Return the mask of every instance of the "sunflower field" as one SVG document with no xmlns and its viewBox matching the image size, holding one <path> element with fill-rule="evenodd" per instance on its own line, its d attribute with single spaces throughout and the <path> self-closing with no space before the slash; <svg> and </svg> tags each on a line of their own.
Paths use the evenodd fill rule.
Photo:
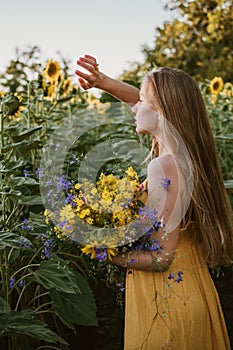
<svg viewBox="0 0 233 350">
<path fill-rule="evenodd" d="M 123 300 L 124 270 L 115 271 L 110 264 L 89 259 L 78 247 L 77 243 L 60 235 L 48 218 L 45 203 L 60 203 L 62 196 L 66 193 L 65 203 L 69 205 L 71 184 L 75 182 L 88 154 L 101 143 L 112 141 L 113 148 L 123 148 L 126 155 L 129 142 L 137 142 L 141 145 L 147 141 L 136 134 L 134 124 L 130 123 L 131 111 L 125 106 L 102 97 L 98 98 L 88 92 L 84 92 L 73 82 L 73 73 L 69 75 L 69 64 L 61 58 L 61 63 L 50 58 L 42 67 L 39 62 L 37 48 L 33 48 L 30 52 L 24 52 L 15 61 L 11 61 L 5 72 L 0 74 L 0 263 L 0 348 L 9 350 L 76 349 L 111 349 L 114 342 L 115 350 L 122 349 L 124 309 Z M 220 76 L 213 79 L 199 82 L 206 104 L 215 141 L 224 180 L 231 202 L 233 203 L 233 87 L 230 82 L 224 82 Z M 132 151 L 123 159 L 116 156 L 114 160 L 107 153 L 104 163 L 104 171 L 118 176 L 122 175 L 131 164 L 136 154 Z M 48 144 L 51 152 L 44 169 L 41 168 L 41 160 Z M 74 129 L 78 131 L 81 125 L 83 131 L 72 140 Z M 64 140 L 70 140 L 63 160 Z M 92 173 L 92 165 L 87 162 L 84 171 Z M 141 181 L 145 179 L 145 174 L 137 169 Z M 59 159 L 62 165 L 57 173 L 55 168 Z M 49 177 L 52 168 L 57 176 Z"/>
</svg>

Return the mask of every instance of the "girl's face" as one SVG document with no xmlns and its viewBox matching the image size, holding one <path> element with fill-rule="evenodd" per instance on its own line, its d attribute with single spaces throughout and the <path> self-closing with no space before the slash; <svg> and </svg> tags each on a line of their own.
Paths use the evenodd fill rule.
<svg viewBox="0 0 233 350">
<path fill-rule="evenodd" d="M 150 134 L 154 136 L 158 134 L 158 130 L 159 120 L 161 116 L 158 105 L 157 100 L 153 94 L 151 82 L 145 81 L 142 85 L 139 95 L 139 101 L 133 106 L 132 110 L 135 114 L 136 129 L 137 133 Z"/>
</svg>

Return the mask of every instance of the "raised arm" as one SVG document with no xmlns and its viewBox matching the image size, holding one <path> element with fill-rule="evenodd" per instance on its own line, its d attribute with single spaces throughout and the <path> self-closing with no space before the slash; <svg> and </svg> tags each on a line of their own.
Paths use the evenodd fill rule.
<svg viewBox="0 0 233 350">
<path fill-rule="evenodd" d="M 119 100 L 128 104 L 133 105 L 137 103 L 139 98 L 139 90 L 135 87 L 126 83 L 118 81 L 109 77 L 103 73 L 99 71 L 97 62 L 95 58 L 89 55 L 85 55 L 78 59 L 77 64 L 81 67 L 86 69 L 87 73 L 76 69 L 75 73 L 78 77 L 79 82 L 82 88 L 86 90 L 93 87 L 100 89 L 108 93 L 113 96 Z"/>
</svg>

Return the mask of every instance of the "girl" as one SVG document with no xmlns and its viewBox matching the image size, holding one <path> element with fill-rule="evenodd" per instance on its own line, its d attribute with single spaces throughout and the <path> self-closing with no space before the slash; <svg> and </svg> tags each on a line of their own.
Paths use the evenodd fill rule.
<svg viewBox="0 0 233 350">
<path fill-rule="evenodd" d="M 152 232 L 152 236 L 162 248 L 160 252 L 132 252 L 128 254 L 119 254 L 113 258 L 112 262 L 120 266 L 127 267 L 126 284 L 125 336 L 124 350 L 146 349 L 151 350 L 169 349 L 176 350 L 231 350 L 225 323 L 217 293 L 209 273 L 208 265 L 212 267 L 219 265 L 228 266 L 232 264 L 233 256 L 233 237 L 232 214 L 219 167 L 213 139 L 204 103 L 198 86 L 188 74 L 180 70 L 168 68 L 159 68 L 147 74 L 142 83 L 140 91 L 134 87 L 112 79 L 99 71 L 95 58 L 87 54 L 78 60 L 77 64 L 86 69 L 88 73 L 79 70 L 75 71 L 84 90 L 96 86 L 133 107 L 135 113 L 137 132 L 151 134 L 152 143 L 158 154 L 149 164 L 146 184 L 147 204 L 151 209 L 155 208 L 166 229 Z M 167 181 L 165 186 L 163 180 Z"/>
</svg>

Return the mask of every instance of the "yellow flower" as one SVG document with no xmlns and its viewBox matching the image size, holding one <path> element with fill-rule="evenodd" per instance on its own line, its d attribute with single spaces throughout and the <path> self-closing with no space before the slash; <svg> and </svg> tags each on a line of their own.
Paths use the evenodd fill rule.
<svg viewBox="0 0 233 350">
<path fill-rule="evenodd" d="M 130 167 L 128 167 L 127 171 L 126 169 L 126 174 L 127 174 L 129 178 L 133 178 L 138 179 L 138 176 L 136 172 L 131 165 Z"/>
<path fill-rule="evenodd" d="M 95 246 L 89 245 L 87 245 L 82 248 L 81 249 L 82 253 L 87 254 L 85 255 L 90 255 L 91 259 L 94 259 L 96 256 L 96 252 L 97 248 Z M 109 260 L 112 260 L 112 257 L 115 256 L 116 249 L 114 248 L 107 248 L 107 256 Z"/>
<path fill-rule="evenodd" d="M 66 78 L 68 79 L 65 79 L 62 85 L 62 89 L 64 94 L 66 95 L 71 91 L 72 87 L 72 82 L 70 78 Z"/>
<path fill-rule="evenodd" d="M 83 209 L 79 214 L 78 212 L 78 217 L 82 219 L 86 218 L 85 217 L 90 215 L 90 210 L 88 207 L 87 209 Z"/>
<path fill-rule="evenodd" d="M 5 95 L 6 94 L 2 91 L 0 91 L 0 98 L 3 98 Z"/>
<path fill-rule="evenodd" d="M 51 59 L 47 62 L 47 64 L 44 72 L 44 76 L 51 82 L 57 81 L 60 75 L 60 66 L 58 62 Z"/>
<path fill-rule="evenodd" d="M 94 220 L 91 218 L 87 218 L 86 221 L 89 225 L 93 225 Z"/>
<path fill-rule="evenodd" d="M 223 88 L 222 94 L 223 96 L 232 97 L 233 95 L 233 85 L 229 82 L 228 82 L 224 84 L 224 90 Z"/>
<path fill-rule="evenodd" d="M 78 183 L 74 185 L 74 188 L 77 190 L 81 189 L 80 188 L 80 184 Z"/>
<path fill-rule="evenodd" d="M 69 204 L 65 206 L 61 209 L 60 214 L 61 219 L 64 220 L 64 219 L 69 220 L 73 219 L 75 216 L 75 214 L 73 210 L 71 205 Z"/>
<path fill-rule="evenodd" d="M 215 77 L 210 83 L 210 89 L 211 93 L 216 95 L 222 90 L 223 86 L 223 81 L 221 77 Z"/>
<path fill-rule="evenodd" d="M 82 253 L 86 254 L 87 255 L 91 254 L 89 255 L 91 255 L 91 259 L 94 259 L 96 255 L 96 252 L 95 247 L 90 245 L 86 245 L 85 247 L 81 248 Z"/>
</svg>

